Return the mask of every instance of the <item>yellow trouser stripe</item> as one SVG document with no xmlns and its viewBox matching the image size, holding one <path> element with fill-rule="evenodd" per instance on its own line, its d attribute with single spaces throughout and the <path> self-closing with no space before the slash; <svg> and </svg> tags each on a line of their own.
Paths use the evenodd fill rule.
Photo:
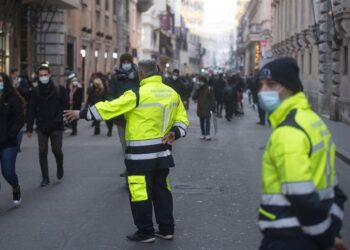
<svg viewBox="0 0 350 250">
<path fill-rule="evenodd" d="M 170 192 L 171 191 L 171 187 L 168 177 L 166 179 L 167 188 Z"/>
<path fill-rule="evenodd" d="M 128 183 L 132 202 L 143 201 L 148 200 L 147 188 L 146 184 L 146 180 L 145 176 L 128 176 Z"/>
<path fill-rule="evenodd" d="M 261 208 L 259 208 L 259 213 L 260 213 L 269 219 L 274 220 L 277 218 L 276 215 L 273 214 L 268 212 L 265 210 Z"/>
</svg>

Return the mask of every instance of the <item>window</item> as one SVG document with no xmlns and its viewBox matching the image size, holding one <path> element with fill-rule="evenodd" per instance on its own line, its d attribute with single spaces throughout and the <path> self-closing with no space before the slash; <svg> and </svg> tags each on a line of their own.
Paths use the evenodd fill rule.
<svg viewBox="0 0 350 250">
<path fill-rule="evenodd" d="M 105 10 L 108 11 L 109 9 L 109 0 L 105 0 Z"/>
<path fill-rule="evenodd" d="M 344 61 L 343 66 L 344 64 L 343 73 L 345 75 L 349 74 L 348 73 L 349 63 L 349 51 L 348 46 L 345 46 L 344 49 L 344 54 L 343 52 L 344 57 Z"/>
<path fill-rule="evenodd" d="M 96 0 L 96 5 L 99 6 L 100 6 L 100 0 Z"/>
</svg>

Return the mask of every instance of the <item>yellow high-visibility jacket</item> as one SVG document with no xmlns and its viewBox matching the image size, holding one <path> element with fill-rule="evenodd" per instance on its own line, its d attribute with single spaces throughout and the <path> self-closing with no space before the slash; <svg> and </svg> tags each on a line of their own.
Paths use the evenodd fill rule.
<svg viewBox="0 0 350 250">
<path fill-rule="evenodd" d="M 299 92 L 283 101 L 277 109 L 271 114 L 269 118 L 273 131 L 268 143 L 263 157 L 262 176 L 262 202 L 259 211 L 259 226 L 265 235 L 282 239 L 286 237 L 294 238 L 309 236 L 321 247 L 325 249 L 332 246 L 335 236 L 339 234 L 343 218 L 343 208 L 346 198 L 337 185 L 335 165 L 335 145 L 327 127 L 317 114 L 313 112 L 303 92 Z"/>
<path fill-rule="evenodd" d="M 85 116 L 87 120 L 95 119 L 96 120 L 109 120 L 120 115 L 124 114 L 127 122 L 125 135 L 127 146 L 125 154 L 125 160 L 128 171 L 146 171 L 164 168 L 173 167 L 174 163 L 171 153 L 171 146 L 162 144 L 162 139 L 167 133 L 171 131 L 175 132 L 176 138 L 183 137 L 186 135 L 189 124 L 186 111 L 179 96 L 173 89 L 162 83 L 162 77 L 158 75 L 153 75 L 141 81 L 139 89 L 128 91 L 118 98 L 112 101 L 108 101 L 100 102 L 89 108 Z"/>
</svg>

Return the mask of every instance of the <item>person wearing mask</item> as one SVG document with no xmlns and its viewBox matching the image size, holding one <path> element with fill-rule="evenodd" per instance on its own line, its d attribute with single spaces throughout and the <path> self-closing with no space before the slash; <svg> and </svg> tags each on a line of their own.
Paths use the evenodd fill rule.
<svg viewBox="0 0 350 250">
<path fill-rule="evenodd" d="M 34 123 L 36 120 L 36 130 L 38 138 L 39 151 L 40 169 L 41 167 L 42 180 L 40 184 L 43 187 L 49 185 L 50 182 L 48 164 L 48 142 L 50 138 L 53 155 L 54 154 L 57 166 L 57 177 L 60 181 L 64 176 L 63 161 L 62 140 L 64 127 L 63 114 L 63 110 L 67 109 L 69 106 L 67 93 L 64 87 L 55 85 L 51 77 L 49 65 L 47 64 L 41 64 L 37 71 L 38 79 L 38 86 L 34 88 L 28 108 L 28 116 L 27 129 L 28 137 L 32 137 Z"/>
<path fill-rule="evenodd" d="M 17 174 L 15 169 L 16 163 L 18 141 L 17 140 L 17 136 L 24 123 L 24 108 L 25 102 L 23 98 L 14 87 L 9 77 L 4 73 L 0 73 L 0 144 L 0 163 L 3 177 L 11 186 L 13 190 L 13 201 L 15 205 L 19 205 L 21 202 L 21 192 Z"/>
<path fill-rule="evenodd" d="M 26 78 L 19 75 L 19 72 L 17 68 L 14 68 L 10 70 L 10 76 L 12 83 L 12 84 L 14 87 L 23 98 L 25 102 L 25 107 L 23 108 L 26 108 L 26 104 L 29 102 L 30 96 L 30 85 Z M 22 127 L 17 136 L 18 144 L 18 152 L 21 152 L 21 145 L 23 137 L 24 131 L 24 130 Z M 25 113 L 25 118 L 26 116 L 26 111 Z"/>
<path fill-rule="evenodd" d="M 174 69 L 172 73 L 172 75 L 168 82 L 166 84 L 172 88 L 180 95 L 181 99 L 186 107 L 187 105 L 186 101 L 188 93 L 187 90 L 185 83 L 183 81 L 180 76 L 180 72 L 178 69 Z"/>
<path fill-rule="evenodd" d="M 78 78 L 75 73 L 72 73 L 68 75 L 67 80 L 67 94 L 69 98 L 69 103 L 70 109 L 79 110 L 81 109 L 83 100 L 83 90 L 82 86 L 79 81 Z M 72 128 L 72 131 L 71 136 L 76 136 L 77 134 L 77 121 L 73 121 L 71 124 Z"/>
<path fill-rule="evenodd" d="M 96 77 L 92 82 L 92 86 L 89 88 L 88 93 L 88 97 L 86 103 L 85 108 L 88 108 L 90 106 L 92 106 L 101 101 L 107 100 L 106 99 L 106 90 L 100 78 Z M 94 133 L 94 135 L 99 135 L 100 133 L 100 121 L 93 121 Z"/>
<path fill-rule="evenodd" d="M 211 87 L 209 87 L 208 82 L 206 78 L 202 76 L 200 76 L 194 90 L 193 97 L 192 97 L 194 101 L 197 101 L 197 116 L 198 116 L 200 120 L 201 134 L 202 134 L 201 139 L 204 140 L 211 140 L 210 133 L 210 126 L 211 112 L 215 113 L 215 96 L 213 91 Z"/>
<path fill-rule="evenodd" d="M 272 133 L 266 147 L 262 162 L 262 200 L 259 212 L 259 226 L 264 236 L 259 250 L 278 250 L 282 249 L 289 250 L 343 250 L 347 249 L 340 235 L 344 213 L 344 204 L 347 198 L 339 187 L 335 165 L 335 159 L 336 147 L 332 139 L 332 135 L 324 122 L 312 109 L 303 91 L 303 87 L 299 75 L 299 68 L 294 58 L 283 57 L 270 62 L 263 67 L 258 74 L 258 79 L 260 87 L 259 94 L 259 101 L 262 107 L 268 114 L 272 129 Z"/>
<path fill-rule="evenodd" d="M 131 90 L 135 90 L 139 88 L 139 82 L 138 69 L 137 65 L 133 63 L 131 54 L 126 53 L 120 56 L 120 63 L 118 67 L 114 70 L 115 72 L 111 78 L 109 89 L 108 98 L 110 101 L 120 97 L 127 91 Z M 124 154 L 126 149 L 125 131 L 126 125 L 126 121 L 124 115 L 121 115 L 110 121 L 107 121 L 113 125 L 113 121 L 116 124 L 119 138 Z M 119 175 L 124 178 L 127 174 L 126 170 Z"/>
<path fill-rule="evenodd" d="M 108 120 L 125 113 L 126 122 L 126 139 L 127 145 L 125 157 L 128 174 L 128 182 L 130 194 L 130 203 L 135 225 L 138 230 L 133 234 L 126 237 L 131 241 L 151 243 L 155 241 L 155 236 L 167 240 L 172 240 L 174 236 L 173 199 L 168 178 L 169 168 L 174 167 L 174 162 L 171 151 L 174 140 L 186 136 L 189 123 L 183 104 L 179 96 L 173 89 L 162 83 L 162 76 L 158 74 L 156 61 L 152 60 L 144 60 L 139 62 L 139 79 L 141 80 L 139 89 L 126 91 L 123 95 L 112 101 L 100 102 L 84 111 L 65 111 L 65 119 L 72 120 L 82 118 L 89 120 Z M 154 230 L 152 218 L 153 210 L 158 224 L 158 232 Z"/>
</svg>

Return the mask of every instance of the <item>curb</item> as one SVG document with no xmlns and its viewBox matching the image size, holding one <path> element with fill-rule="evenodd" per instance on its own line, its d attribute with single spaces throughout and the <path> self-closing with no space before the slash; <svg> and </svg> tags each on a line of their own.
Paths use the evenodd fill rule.
<svg viewBox="0 0 350 250">
<path fill-rule="evenodd" d="M 350 166 L 350 153 L 349 153 L 346 151 L 338 147 L 336 151 L 336 156 L 342 160 L 343 161 Z"/>
</svg>

